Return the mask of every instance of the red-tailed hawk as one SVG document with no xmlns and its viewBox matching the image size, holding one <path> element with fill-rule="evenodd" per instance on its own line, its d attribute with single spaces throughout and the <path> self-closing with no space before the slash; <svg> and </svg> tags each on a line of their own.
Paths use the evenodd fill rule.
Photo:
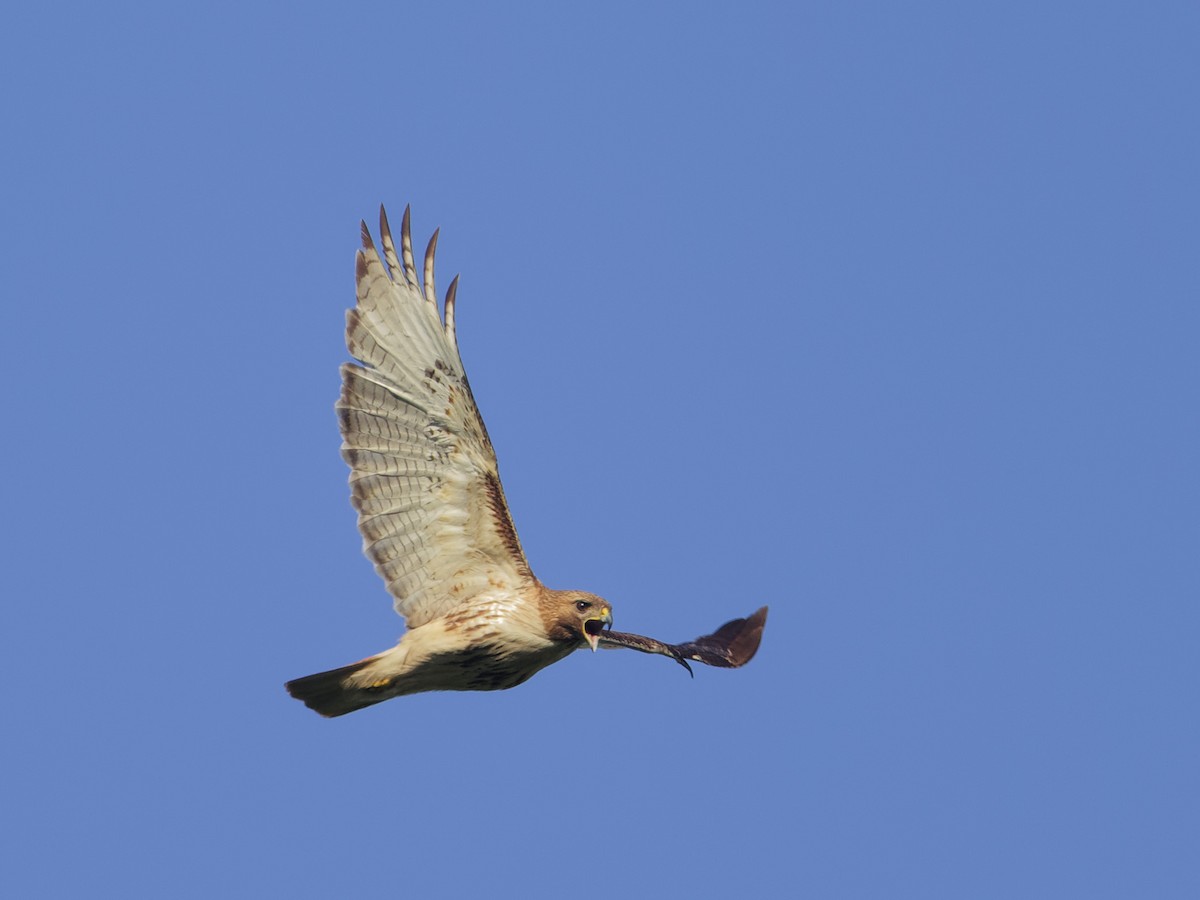
<svg viewBox="0 0 1200 900">
<path fill-rule="evenodd" d="M 342 455 L 351 468 L 350 485 L 366 555 L 373 561 L 409 628 L 394 648 L 350 665 L 287 682 L 288 693 L 324 716 L 337 716 L 398 696 L 431 690 L 497 690 L 515 686 L 581 647 L 627 648 L 669 656 L 690 670 L 688 659 L 723 668 L 748 663 L 758 648 L 767 613 L 765 606 L 746 619 L 735 619 L 711 634 L 677 646 L 612 630 L 611 604 L 592 593 L 548 589 L 534 576 L 524 554 L 501 488 L 495 453 L 469 387 L 455 338 L 456 276 L 445 295 L 444 318 L 439 314 L 434 279 L 435 230 L 424 258 L 423 279 L 418 278 L 411 245 L 409 209 L 404 213 L 399 255 L 381 207 L 382 260 L 363 222 L 362 247 L 356 256 L 357 305 L 347 313 L 346 346 L 360 363 L 341 366 L 343 385 L 337 408 L 343 440 Z"/>
</svg>

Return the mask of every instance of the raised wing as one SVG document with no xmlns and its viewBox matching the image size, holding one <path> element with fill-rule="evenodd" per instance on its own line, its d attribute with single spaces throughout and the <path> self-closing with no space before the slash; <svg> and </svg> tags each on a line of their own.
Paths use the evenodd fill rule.
<svg viewBox="0 0 1200 900">
<path fill-rule="evenodd" d="M 759 647 L 769 607 L 764 606 L 749 617 L 730 620 L 713 633 L 679 645 L 673 645 L 640 635 L 611 631 L 601 631 L 599 645 L 606 649 L 628 648 L 643 652 L 668 656 L 681 664 L 691 673 L 689 659 L 716 667 L 740 667 L 751 660 Z"/>
<path fill-rule="evenodd" d="M 434 253 L 439 232 L 433 234 L 424 259 L 423 281 L 418 280 L 411 246 L 409 209 L 405 208 L 399 257 L 382 206 L 380 221 L 382 260 L 363 222 L 362 249 L 356 254 L 357 306 L 347 312 L 346 346 L 361 365 L 342 365 L 343 388 L 337 407 L 343 440 L 342 455 L 351 468 L 350 483 L 365 551 L 395 599 L 395 608 L 413 628 L 452 611 L 483 591 L 516 590 L 533 580 L 503 495 L 494 450 L 473 399 L 456 343 L 454 317 L 457 276 L 446 293 L 444 323 L 439 314 L 434 282 Z"/>
</svg>

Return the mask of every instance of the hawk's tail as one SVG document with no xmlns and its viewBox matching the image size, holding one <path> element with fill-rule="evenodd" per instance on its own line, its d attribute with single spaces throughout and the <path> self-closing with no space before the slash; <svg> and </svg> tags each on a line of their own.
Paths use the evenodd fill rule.
<svg viewBox="0 0 1200 900">
<path fill-rule="evenodd" d="M 362 685 L 362 679 L 353 677 L 378 660 L 380 656 L 374 656 L 355 663 L 335 669 L 303 677 L 287 682 L 285 686 L 291 696 L 303 702 L 311 709 L 326 717 L 340 716 L 390 698 L 394 694 L 386 690 L 388 683 Z"/>
</svg>

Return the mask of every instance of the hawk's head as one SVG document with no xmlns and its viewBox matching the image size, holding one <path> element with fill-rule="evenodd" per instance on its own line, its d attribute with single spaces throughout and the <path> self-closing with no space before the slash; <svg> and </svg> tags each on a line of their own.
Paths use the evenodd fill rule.
<svg viewBox="0 0 1200 900">
<path fill-rule="evenodd" d="M 553 591 L 554 611 L 553 624 L 549 631 L 551 639 L 562 641 L 574 642 L 585 641 L 595 652 L 602 629 L 612 624 L 611 606 L 606 600 L 593 594 L 581 591 Z"/>
</svg>

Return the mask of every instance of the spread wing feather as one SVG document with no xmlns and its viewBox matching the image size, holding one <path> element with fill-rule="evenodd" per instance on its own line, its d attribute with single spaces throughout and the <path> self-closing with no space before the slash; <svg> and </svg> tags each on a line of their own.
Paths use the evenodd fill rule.
<svg viewBox="0 0 1200 900">
<path fill-rule="evenodd" d="M 399 255 L 381 207 L 382 260 L 363 223 L 363 249 L 356 254 L 357 305 L 347 312 L 346 340 L 349 351 L 360 363 L 342 365 L 343 389 L 336 405 L 343 439 L 342 454 L 351 469 L 350 484 L 366 555 L 371 559 L 411 629 L 448 613 L 485 590 L 517 589 L 534 581 L 515 531 L 501 487 L 495 453 L 469 387 L 453 331 L 454 282 L 447 297 L 447 323 L 441 321 L 434 292 L 433 269 L 436 232 L 425 258 L 423 284 L 417 279 L 411 245 L 409 210 L 405 209 Z"/>
</svg>

